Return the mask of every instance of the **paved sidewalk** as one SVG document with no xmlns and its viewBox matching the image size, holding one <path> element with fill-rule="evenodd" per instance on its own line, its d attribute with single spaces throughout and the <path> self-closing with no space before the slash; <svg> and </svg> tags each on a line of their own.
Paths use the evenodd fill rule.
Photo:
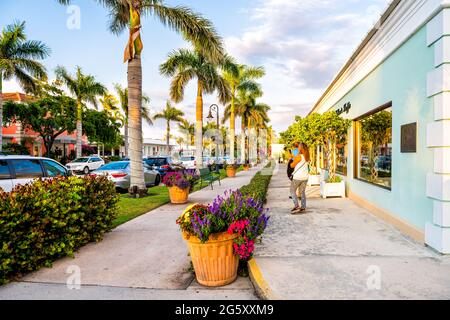
<svg viewBox="0 0 450 320">
<path fill-rule="evenodd" d="M 366 210 L 348 199 L 320 199 L 318 187 L 308 187 L 308 215 L 291 215 L 292 202 L 289 198 L 289 182 L 286 176 L 285 166 L 280 166 L 278 173 L 274 175 L 270 185 L 267 205 L 271 210 L 270 222 L 262 243 L 256 247 L 255 261 L 272 298 L 285 299 L 450 299 L 450 257 L 440 255 L 407 237 L 390 225 L 372 215 Z"/>
<path fill-rule="evenodd" d="M 189 270 L 190 264 L 187 247 L 175 222 L 177 218 L 188 204 L 182 205 L 167 204 L 118 227 L 106 235 L 103 241 L 96 244 L 89 244 L 76 253 L 75 258 L 64 258 L 55 262 L 52 268 L 44 268 L 23 278 L 19 281 L 0 288 L 0 299 L 131 299 L 135 298 L 166 299 L 256 299 L 253 288 L 248 278 L 243 278 L 229 286 L 218 289 L 207 289 L 196 284 L 193 275 Z M 215 181 L 213 190 L 208 187 L 190 195 L 189 202 L 209 203 L 219 194 L 223 194 L 225 190 L 236 189 L 249 183 L 251 179 L 263 166 L 257 166 L 248 171 L 238 173 L 236 178 L 223 179 L 221 187 Z M 81 271 L 82 290 L 68 290 L 65 284 L 69 276 L 66 272 L 69 266 L 78 266 Z"/>
</svg>

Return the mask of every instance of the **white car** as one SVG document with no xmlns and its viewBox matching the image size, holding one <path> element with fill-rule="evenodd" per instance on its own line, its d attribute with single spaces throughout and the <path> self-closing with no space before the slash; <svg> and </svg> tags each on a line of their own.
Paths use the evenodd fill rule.
<svg viewBox="0 0 450 320">
<path fill-rule="evenodd" d="M 195 156 L 182 156 L 180 160 L 181 160 L 181 164 L 187 169 L 195 169 L 196 167 L 196 163 Z"/>
<path fill-rule="evenodd" d="M 101 166 L 105 164 L 104 160 L 102 159 L 98 156 L 90 156 L 88 157 L 82 157 L 78 158 L 67 164 L 66 165 L 67 168 L 71 171 L 75 173 L 78 173 L 89 174 L 91 171 L 99 169 Z"/>
<path fill-rule="evenodd" d="M 59 163 L 49 158 L 26 156 L 17 156 L 13 155 L 3 156 L 0 155 L 0 186 L 5 192 L 9 192 L 17 185 L 23 185 L 33 181 L 34 179 L 41 178 L 50 178 L 60 176 L 69 176 L 70 172 L 63 166 Z"/>
</svg>

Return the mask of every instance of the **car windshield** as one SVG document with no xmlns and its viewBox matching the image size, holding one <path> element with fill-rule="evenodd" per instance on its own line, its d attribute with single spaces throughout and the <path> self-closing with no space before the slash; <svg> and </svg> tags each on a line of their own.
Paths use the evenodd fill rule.
<svg viewBox="0 0 450 320">
<path fill-rule="evenodd" d="M 74 160 L 71 162 L 78 163 L 84 163 L 88 162 L 89 158 L 78 158 Z"/>
<path fill-rule="evenodd" d="M 120 170 L 128 168 L 129 162 L 113 162 L 105 165 L 104 165 L 97 170 Z"/>
<path fill-rule="evenodd" d="M 193 161 L 194 159 L 194 157 L 183 157 L 182 156 L 181 161 Z"/>
</svg>

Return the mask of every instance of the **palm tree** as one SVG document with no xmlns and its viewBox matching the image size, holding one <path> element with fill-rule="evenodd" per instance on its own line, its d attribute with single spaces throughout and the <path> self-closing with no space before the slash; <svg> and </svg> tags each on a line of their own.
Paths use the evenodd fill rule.
<svg viewBox="0 0 450 320">
<path fill-rule="evenodd" d="M 123 88 L 120 84 L 115 84 L 114 86 L 117 94 L 119 98 L 120 107 L 123 113 L 125 118 L 124 127 L 124 138 L 125 152 L 125 156 L 128 157 L 129 140 L 128 139 L 128 127 L 129 119 L 128 114 L 129 116 L 128 109 L 129 111 L 128 102 L 128 88 Z M 154 125 L 150 114 L 150 108 L 146 105 L 150 103 L 150 99 L 147 95 L 143 94 L 142 97 L 142 112 L 141 110 L 142 119 L 150 125 Z"/>
<path fill-rule="evenodd" d="M 105 86 L 95 80 L 94 76 L 83 74 L 81 67 L 77 66 L 75 75 L 71 75 L 64 67 L 58 66 L 55 71 L 57 78 L 57 80 L 64 84 L 77 101 L 77 119 L 76 128 L 77 133 L 76 140 L 76 157 L 82 157 L 82 127 L 83 109 L 87 107 L 85 103 L 90 103 L 97 107 L 97 97 L 102 96 L 107 92 Z"/>
<path fill-rule="evenodd" d="M 202 167 L 202 139 L 203 135 L 202 131 L 203 125 L 203 93 L 211 94 L 217 91 L 219 101 L 223 104 L 229 101 L 231 96 L 229 84 L 225 80 L 218 71 L 218 67 L 225 69 L 231 69 L 235 64 L 231 57 L 224 54 L 218 62 L 213 61 L 203 54 L 200 48 L 195 48 L 195 50 L 180 49 L 169 54 L 167 61 L 160 66 L 160 73 L 173 78 L 171 84 L 170 91 L 171 99 L 176 102 L 183 101 L 185 88 L 191 80 L 196 79 L 197 83 L 196 118 L 196 132 L 195 136 L 196 150 L 196 160 L 198 169 Z"/>
<path fill-rule="evenodd" d="M 140 33 L 142 28 L 141 21 L 141 16 L 154 16 L 163 24 L 176 31 L 182 33 L 185 39 L 201 47 L 204 54 L 215 60 L 223 50 L 222 42 L 210 21 L 184 6 L 171 7 L 166 5 L 163 0 L 94 0 L 108 9 L 110 18 L 109 30 L 117 35 L 128 29 L 129 33 L 129 39 L 124 52 L 124 62 L 128 63 L 129 112 L 129 128 L 131 171 L 130 193 L 135 196 L 144 196 L 148 193 L 145 185 L 142 158 L 142 119 L 141 115 L 142 93 L 142 73 L 141 56 L 143 49 L 143 45 Z M 72 0 L 56 0 L 61 4 L 68 5 Z"/>
<path fill-rule="evenodd" d="M 238 89 L 234 92 L 237 93 L 233 100 L 235 117 L 236 115 L 241 117 L 241 143 L 240 147 L 241 153 L 241 163 L 246 162 L 246 134 L 245 134 L 247 123 L 247 118 L 246 110 L 248 109 L 248 105 L 252 105 L 257 97 L 261 97 L 263 93 L 259 84 L 251 80 L 247 80 L 244 85 L 240 85 Z M 230 118 L 230 127 L 232 122 L 231 118 L 233 113 L 232 112 L 233 106 L 231 103 L 226 106 L 224 113 L 224 116 L 222 120 L 223 124 Z M 258 68 L 256 68 L 255 72 L 258 72 Z"/>
<path fill-rule="evenodd" d="M 45 68 L 39 61 L 49 56 L 50 50 L 46 45 L 39 41 L 27 40 L 25 33 L 25 22 L 17 22 L 5 27 L 0 35 L 0 151 L 2 150 L 3 102 L 2 88 L 3 80 L 9 80 L 15 77 L 25 92 L 35 91 L 36 87 L 36 79 L 41 80 L 46 80 L 47 76 Z"/>
<path fill-rule="evenodd" d="M 185 133 L 186 134 L 186 138 L 185 140 L 186 144 L 186 148 L 189 149 L 189 145 L 192 145 L 194 141 L 193 142 L 193 137 L 195 133 L 195 124 L 183 119 L 178 125 L 179 129 Z"/>
<path fill-rule="evenodd" d="M 171 121 L 176 122 L 182 122 L 183 120 L 184 112 L 171 105 L 170 101 L 168 101 L 167 100 L 165 109 L 164 109 L 159 113 L 155 114 L 153 118 L 154 120 L 161 119 L 165 119 L 166 121 L 166 141 L 167 155 L 171 154 L 170 153 L 170 123 Z"/>
<path fill-rule="evenodd" d="M 264 67 L 253 67 L 245 65 L 237 65 L 237 72 L 230 71 L 226 70 L 223 75 L 229 84 L 231 89 L 231 101 L 229 109 L 230 129 L 230 162 L 233 163 L 235 162 L 234 152 L 235 140 L 235 118 L 236 114 L 235 105 L 235 100 L 236 102 L 238 92 L 246 91 L 250 91 L 255 92 L 260 90 L 260 85 L 253 80 L 258 79 L 265 75 Z M 225 121 L 228 119 L 224 119 Z"/>
</svg>

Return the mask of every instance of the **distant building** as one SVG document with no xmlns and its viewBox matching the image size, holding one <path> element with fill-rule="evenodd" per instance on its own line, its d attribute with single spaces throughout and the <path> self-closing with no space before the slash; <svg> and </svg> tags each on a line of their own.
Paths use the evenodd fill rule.
<svg viewBox="0 0 450 320">
<path fill-rule="evenodd" d="M 168 154 L 167 152 L 167 148 L 166 141 L 155 139 L 144 138 L 143 143 L 143 156 L 145 157 L 152 156 L 156 156 L 167 155 L 178 149 L 178 148 L 177 144 L 172 141 L 170 141 L 170 149 Z"/>
<path fill-rule="evenodd" d="M 31 130 L 22 127 L 21 122 L 17 122 L 2 128 L 3 138 L 3 145 L 11 143 L 23 144 L 29 151 L 30 155 L 37 156 L 41 156 L 46 154 L 46 150 L 42 139 L 39 134 Z M 75 132 L 71 134 L 65 132 L 56 138 L 52 151 L 58 153 L 59 157 L 69 156 L 72 151 L 75 150 L 76 140 L 76 134 Z M 15 93 L 5 93 L 2 95 L 4 101 L 24 102 L 29 102 L 33 98 L 22 93 Z M 86 135 L 82 138 L 84 146 L 88 143 Z"/>
</svg>

